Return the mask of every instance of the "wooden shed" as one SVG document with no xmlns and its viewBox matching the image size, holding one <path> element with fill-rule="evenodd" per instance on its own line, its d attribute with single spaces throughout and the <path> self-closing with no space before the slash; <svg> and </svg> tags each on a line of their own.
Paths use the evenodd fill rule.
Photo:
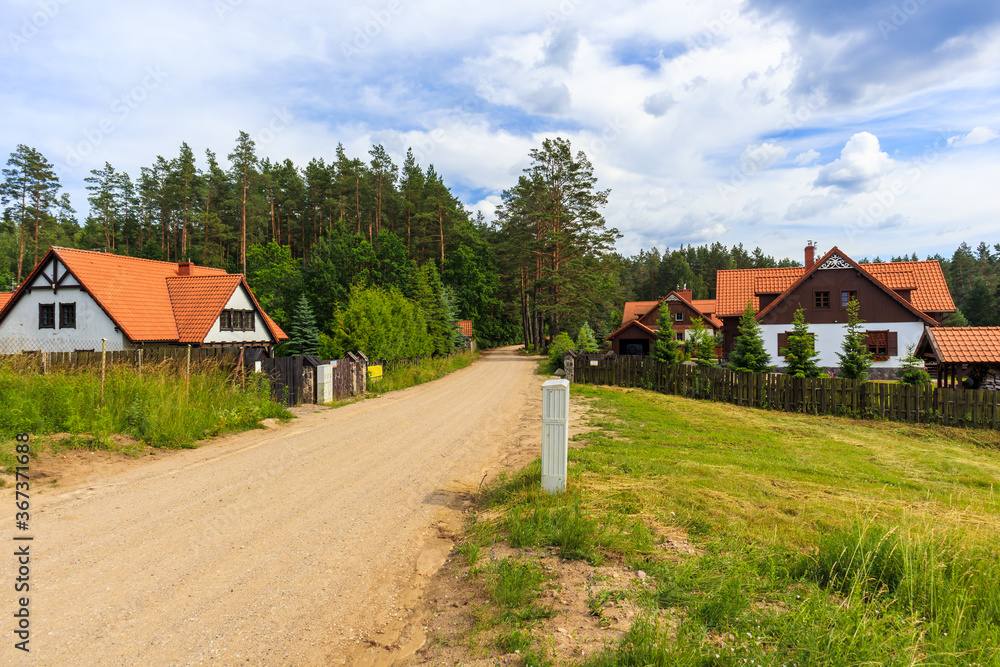
<svg viewBox="0 0 1000 667">
<path fill-rule="evenodd" d="M 926 329 L 915 350 L 915 356 L 937 365 L 937 386 L 955 386 L 965 377 L 970 388 L 993 390 L 1000 389 L 1000 327 L 935 327 Z"/>
</svg>

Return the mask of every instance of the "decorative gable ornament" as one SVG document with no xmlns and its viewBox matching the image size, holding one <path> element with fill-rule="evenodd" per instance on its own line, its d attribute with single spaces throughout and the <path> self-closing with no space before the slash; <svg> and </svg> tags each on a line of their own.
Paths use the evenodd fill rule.
<svg viewBox="0 0 1000 667">
<path fill-rule="evenodd" d="M 854 268 L 852 264 L 844 259 L 839 254 L 833 254 L 822 264 L 818 268 L 818 270 L 831 269 L 847 269 Z"/>
<path fill-rule="evenodd" d="M 671 294 L 664 300 L 669 301 L 680 301 L 680 298 L 674 294 Z"/>
</svg>

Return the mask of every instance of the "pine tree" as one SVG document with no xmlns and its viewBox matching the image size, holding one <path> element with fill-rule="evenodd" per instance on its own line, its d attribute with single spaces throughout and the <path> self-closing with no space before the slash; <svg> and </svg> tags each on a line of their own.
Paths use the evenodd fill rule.
<svg viewBox="0 0 1000 667">
<path fill-rule="evenodd" d="M 314 355 L 318 353 L 319 343 L 319 330 L 316 325 L 313 312 L 304 294 L 299 299 L 291 318 L 288 334 L 287 349 L 290 355 Z"/>
<path fill-rule="evenodd" d="M 859 316 L 860 304 L 856 298 L 851 298 L 847 306 L 848 320 L 845 326 L 846 331 L 842 343 L 842 352 L 837 353 L 840 363 L 841 372 L 844 377 L 851 380 L 865 380 L 873 361 L 872 355 L 868 352 L 867 333 L 860 328 L 863 323 Z"/>
<path fill-rule="evenodd" d="M 576 342 L 576 349 L 582 352 L 594 353 L 599 352 L 599 346 L 593 332 L 588 322 L 584 322 L 580 328 Z"/>
<path fill-rule="evenodd" d="M 983 278 L 977 277 L 971 288 L 966 294 L 962 302 L 962 309 L 968 321 L 971 326 L 990 326 L 996 324 L 993 296 Z"/>
<path fill-rule="evenodd" d="M 804 319 L 804 309 L 800 308 L 795 311 L 793 322 L 793 331 L 788 336 L 787 348 L 780 349 L 778 353 L 785 357 L 786 365 L 785 373 L 794 377 L 807 378 L 816 378 L 820 376 L 821 372 L 815 360 L 819 355 L 814 349 L 814 340 Z"/>
<path fill-rule="evenodd" d="M 237 200 L 240 205 L 241 232 L 240 237 L 240 260 L 239 264 L 241 273 L 246 274 L 247 225 L 248 209 L 248 203 L 251 199 L 251 188 L 257 175 L 258 159 L 255 152 L 255 144 L 246 132 L 240 130 L 236 146 L 233 151 L 228 157 L 232 165 L 233 179 L 236 183 L 238 190 Z"/>
<path fill-rule="evenodd" d="M 761 327 L 755 316 L 755 312 L 752 303 L 748 302 L 744 313 L 741 317 L 738 329 L 738 335 L 732 352 L 729 357 L 728 364 L 731 370 L 749 372 L 768 372 L 772 369 L 770 355 L 766 352 Z"/>
<path fill-rule="evenodd" d="M 900 383 L 915 386 L 922 386 L 930 383 L 931 379 L 929 374 L 924 368 L 923 361 L 914 356 L 914 344 L 909 344 L 906 349 L 906 355 L 902 358 L 903 370 L 899 380 Z"/>
<path fill-rule="evenodd" d="M 950 327 L 966 327 L 970 325 L 964 314 L 960 308 L 956 308 L 956 311 L 945 318 L 944 325 Z"/>
<path fill-rule="evenodd" d="M 675 332 L 672 327 L 672 320 L 670 310 L 663 304 L 661 304 L 657 322 L 658 327 L 657 338 L 653 343 L 653 347 L 651 351 L 651 357 L 657 361 L 667 363 L 677 363 L 679 352 Z"/>
<path fill-rule="evenodd" d="M 701 366 L 714 366 L 716 362 L 715 352 L 714 349 L 717 343 L 716 338 L 713 334 L 709 332 L 701 317 L 695 317 L 692 322 L 692 326 L 688 331 L 688 339 L 692 356 L 696 358 L 696 363 Z"/>
</svg>

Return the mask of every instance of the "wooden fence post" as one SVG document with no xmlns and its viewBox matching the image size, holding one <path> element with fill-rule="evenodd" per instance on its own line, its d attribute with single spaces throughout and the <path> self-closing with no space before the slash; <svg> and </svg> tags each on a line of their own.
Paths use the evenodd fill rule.
<svg viewBox="0 0 1000 667">
<path fill-rule="evenodd" d="M 186 352 L 186 368 L 185 372 L 186 388 L 186 402 L 189 396 L 190 380 L 191 352 L 191 344 L 188 344 Z"/>
<path fill-rule="evenodd" d="M 102 338 L 101 372 L 101 377 L 100 384 L 101 388 L 100 393 L 100 406 L 103 407 L 104 398 L 105 378 L 107 343 L 107 338 Z"/>
</svg>

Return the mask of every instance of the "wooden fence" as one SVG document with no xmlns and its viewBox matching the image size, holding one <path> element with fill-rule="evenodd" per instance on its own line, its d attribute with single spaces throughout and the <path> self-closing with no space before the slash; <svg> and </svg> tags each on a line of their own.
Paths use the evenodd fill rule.
<svg viewBox="0 0 1000 667">
<path fill-rule="evenodd" d="M 0 363 L 13 364 L 20 368 L 31 369 L 44 373 L 50 370 L 67 369 L 100 369 L 103 363 L 107 366 L 128 366 L 140 369 L 156 366 L 167 365 L 178 370 L 186 369 L 190 357 L 190 364 L 195 367 L 211 364 L 216 364 L 230 371 L 238 365 L 240 356 L 240 348 L 191 348 L 175 347 L 151 347 L 128 350 L 118 350 L 105 352 L 85 350 L 69 352 L 31 352 L 8 355 L 0 355 Z"/>
<path fill-rule="evenodd" d="M 573 360 L 573 382 L 642 388 L 690 398 L 712 400 L 768 409 L 814 414 L 848 415 L 911 422 L 1000 428 L 1000 392 L 959 388 L 939 388 L 931 385 L 913 386 L 880 382 L 865 382 L 842 379 L 807 379 L 778 374 L 738 372 L 723 368 L 657 362 L 648 357 L 599 358 L 580 355 Z"/>
</svg>

